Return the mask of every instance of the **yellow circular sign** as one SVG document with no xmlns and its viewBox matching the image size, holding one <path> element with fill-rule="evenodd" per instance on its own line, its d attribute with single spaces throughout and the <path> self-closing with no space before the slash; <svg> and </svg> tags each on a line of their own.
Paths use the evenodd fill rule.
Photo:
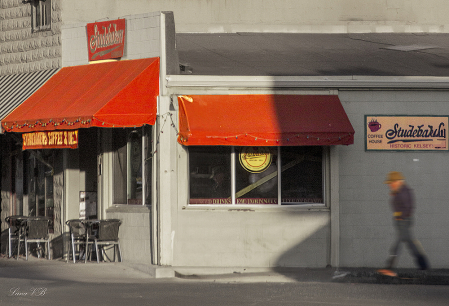
<svg viewBox="0 0 449 306">
<path fill-rule="evenodd" d="M 239 155 L 239 161 L 243 168 L 249 172 L 254 173 L 259 173 L 264 171 L 270 166 L 272 158 L 272 154 L 270 152 L 269 148 L 263 147 L 243 147 Z"/>
</svg>

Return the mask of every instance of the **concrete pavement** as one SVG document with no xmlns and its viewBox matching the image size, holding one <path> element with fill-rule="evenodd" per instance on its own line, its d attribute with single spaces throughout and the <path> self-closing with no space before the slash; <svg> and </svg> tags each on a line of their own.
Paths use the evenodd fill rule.
<svg viewBox="0 0 449 306">
<path fill-rule="evenodd" d="M 61 259 L 49 260 L 32 257 L 27 261 L 22 257 L 17 260 L 12 258 L 0 257 L 0 277 L 32 279 L 57 279 L 84 282 L 124 283 L 148 281 L 157 279 L 175 281 L 198 281 L 231 283 L 236 282 L 244 283 L 265 282 L 325 282 L 358 283 L 409 284 L 449 285 L 449 270 L 436 270 L 420 271 L 413 269 L 401 269 L 397 270 L 399 278 L 379 275 L 375 269 L 361 268 L 342 268 L 337 270 L 332 268 L 269 268 L 217 267 L 164 267 L 141 263 L 123 262 L 105 263 L 87 262 L 67 263 Z"/>
</svg>

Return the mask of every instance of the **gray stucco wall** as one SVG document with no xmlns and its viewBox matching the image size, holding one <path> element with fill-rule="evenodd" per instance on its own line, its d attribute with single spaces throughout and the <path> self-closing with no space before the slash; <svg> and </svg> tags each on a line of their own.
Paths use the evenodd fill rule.
<svg viewBox="0 0 449 306">
<path fill-rule="evenodd" d="M 449 190 L 448 186 L 449 174 L 448 151 L 432 152 L 390 152 L 386 151 L 376 152 L 365 152 L 364 131 L 364 115 L 375 114 L 400 115 L 449 115 L 449 92 L 445 91 L 339 91 L 339 97 L 356 132 L 354 145 L 340 148 L 340 225 L 341 235 L 340 258 L 341 266 L 354 267 L 384 267 L 395 234 L 392 222 L 392 214 L 389 204 L 389 189 L 383 182 L 388 171 L 399 171 L 403 172 L 409 185 L 414 189 L 416 201 L 415 225 L 414 230 L 416 238 L 421 242 L 429 258 L 431 266 L 435 268 L 449 267 L 449 242 L 447 238 L 449 210 Z M 403 246 L 398 267 L 416 267 L 407 247 Z"/>
<path fill-rule="evenodd" d="M 60 0 L 52 0 L 52 19 L 51 30 L 46 31 L 34 32 L 32 30 L 31 4 L 21 0 L 5 0 L 0 2 L 0 75 L 11 74 L 17 74 L 49 69 L 61 68 L 61 50 L 60 27 L 62 23 L 61 18 L 61 13 Z"/>
</svg>

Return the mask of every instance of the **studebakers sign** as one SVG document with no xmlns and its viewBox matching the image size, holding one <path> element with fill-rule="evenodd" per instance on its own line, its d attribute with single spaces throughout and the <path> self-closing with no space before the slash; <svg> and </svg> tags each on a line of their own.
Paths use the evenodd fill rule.
<svg viewBox="0 0 449 306">
<path fill-rule="evenodd" d="M 448 150 L 448 141 L 447 137 L 448 121 L 448 116 L 397 116 L 375 115 L 365 115 L 365 150 L 414 150 L 435 151 Z"/>
<path fill-rule="evenodd" d="M 88 49 L 89 61 L 117 58 L 123 57 L 125 41 L 125 37 L 126 23 L 125 19 L 119 19 L 117 20 L 107 21 L 87 24 Z"/>
</svg>

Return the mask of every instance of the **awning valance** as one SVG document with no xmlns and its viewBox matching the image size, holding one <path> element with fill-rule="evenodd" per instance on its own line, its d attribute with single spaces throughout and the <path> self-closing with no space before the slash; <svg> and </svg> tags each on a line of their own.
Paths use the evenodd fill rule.
<svg viewBox="0 0 449 306">
<path fill-rule="evenodd" d="M 2 120 L 2 129 L 8 132 L 24 132 L 50 130 L 62 130 L 95 127 L 128 127 L 141 126 L 147 124 L 153 125 L 156 119 L 157 103 L 157 97 L 159 93 L 159 58 L 148 58 L 150 59 L 129 60 L 69 67 L 63 68 L 50 79 L 23 103 Z"/>
<path fill-rule="evenodd" d="M 192 96 L 178 96 L 179 108 L 179 130 L 178 142 L 184 145 L 222 145 L 245 146 L 295 146 L 352 144 L 354 140 L 354 130 L 337 95 L 192 95 Z"/>
</svg>

